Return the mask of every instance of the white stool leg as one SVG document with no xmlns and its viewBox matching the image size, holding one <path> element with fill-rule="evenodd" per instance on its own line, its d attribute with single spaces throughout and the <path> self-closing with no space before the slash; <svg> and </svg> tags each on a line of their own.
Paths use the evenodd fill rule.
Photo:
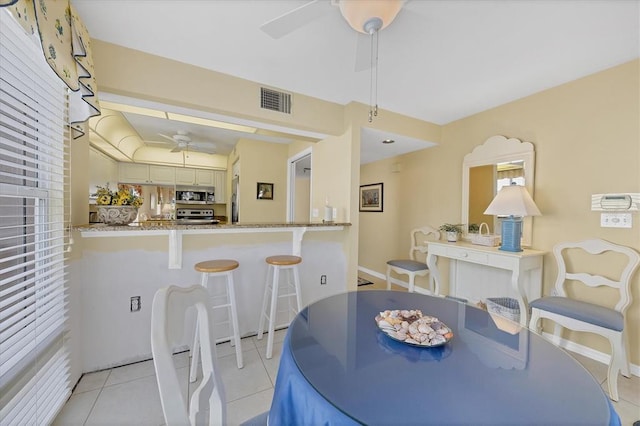
<svg viewBox="0 0 640 426">
<path fill-rule="evenodd" d="M 189 381 L 193 383 L 197 378 L 197 368 L 199 361 L 200 349 L 199 334 L 197 316 L 196 317 L 196 324 L 195 326 L 193 342 L 191 350 L 191 361 Z M 201 273 L 201 286 L 207 289 L 208 275 L 207 273 Z"/>
<path fill-rule="evenodd" d="M 270 278 L 272 270 L 272 265 L 268 265 L 267 276 L 266 280 L 262 306 L 258 330 L 257 339 L 261 340 L 263 337 L 265 317 L 267 313 L 267 303 L 269 295 L 269 288 L 271 284 L 270 282 Z"/>
<path fill-rule="evenodd" d="M 239 333 L 239 328 L 235 293 L 233 275 L 232 271 L 227 272 L 227 287 L 231 310 L 231 318 L 230 323 L 231 327 L 231 341 L 235 344 L 235 348 L 238 368 L 243 368 L 243 358 Z"/>
<path fill-rule="evenodd" d="M 269 317 L 268 334 L 266 357 L 267 359 L 271 359 L 272 357 L 274 334 L 276 315 L 277 302 L 279 286 L 279 272 L 280 268 L 278 266 L 274 266 L 273 273 L 273 277 L 271 299 L 270 313 Z"/>
<path fill-rule="evenodd" d="M 294 282 L 296 295 L 296 299 L 297 307 L 296 312 L 300 312 L 302 306 L 301 297 L 300 281 L 299 276 L 297 265 L 294 265 L 293 270 Z"/>
</svg>

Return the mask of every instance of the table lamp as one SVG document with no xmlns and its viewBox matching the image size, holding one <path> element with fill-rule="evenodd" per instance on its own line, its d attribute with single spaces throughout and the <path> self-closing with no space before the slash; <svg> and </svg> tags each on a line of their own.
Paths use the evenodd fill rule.
<svg viewBox="0 0 640 426">
<path fill-rule="evenodd" d="M 525 216 L 539 216 L 541 213 L 531 197 L 525 187 L 516 184 L 512 184 L 501 189 L 484 212 L 484 214 L 506 216 L 502 221 L 501 234 L 501 245 L 500 250 L 506 251 L 517 252 L 522 251 L 521 245 L 522 219 Z"/>
</svg>

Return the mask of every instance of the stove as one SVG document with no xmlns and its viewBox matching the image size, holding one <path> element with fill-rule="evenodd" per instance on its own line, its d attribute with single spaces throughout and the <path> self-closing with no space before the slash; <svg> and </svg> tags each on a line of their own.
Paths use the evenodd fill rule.
<svg viewBox="0 0 640 426">
<path fill-rule="evenodd" d="M 214 224 L 219 223 L 219 220 L 214 219 L 214 211 L 211 209 L 199 209 L 181 208 L 176 210 L 176 223 L 181 224 Z"/>
</svg>

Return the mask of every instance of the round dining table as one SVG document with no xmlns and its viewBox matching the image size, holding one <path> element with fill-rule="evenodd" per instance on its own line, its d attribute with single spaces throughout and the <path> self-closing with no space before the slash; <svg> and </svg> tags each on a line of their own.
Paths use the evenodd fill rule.
<svg viewBox="0 0 640 426">
<path fill-rule="evenodd" d="M 585 368 L 566 352 L 520 325 L 457 300 L 406 292 L 368 290 L 338 294 L 315 302 L 300 311 L 290 325 L 283 346 L 269 419 L 269 425 L 339 425 L 364 424 L 373 425 L 446 424 L 465 425 L 620 425 L 620 420 L 603 389 Z M 417 346 L 393 339 L 379 328 L 375 317 L 385 310 L 420 310 L 422 314 L 436 317 L 452 331 L 454 337 L 439 347 Z"/>
</svg>

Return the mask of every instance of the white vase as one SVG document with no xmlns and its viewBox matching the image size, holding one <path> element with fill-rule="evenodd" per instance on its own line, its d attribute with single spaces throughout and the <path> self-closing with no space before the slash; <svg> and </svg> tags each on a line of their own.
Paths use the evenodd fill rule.
<svg viewBox="0 0 640 426">
<path fill-rule="evenodd" d="M 458 233 L 454 231 L 449 231 L 447 232 L 446 233 L 448 242 L 457 242 L 458 237 Z"/>
<path fill-rule="evenodd" d="M 117 226 L 127 225 L 135 220 L 138 212 L 138 208 L 131 206 L 102 205 L 97 207 L 99 221 L 109 225 L 119 225 Z"/>
</svg>

